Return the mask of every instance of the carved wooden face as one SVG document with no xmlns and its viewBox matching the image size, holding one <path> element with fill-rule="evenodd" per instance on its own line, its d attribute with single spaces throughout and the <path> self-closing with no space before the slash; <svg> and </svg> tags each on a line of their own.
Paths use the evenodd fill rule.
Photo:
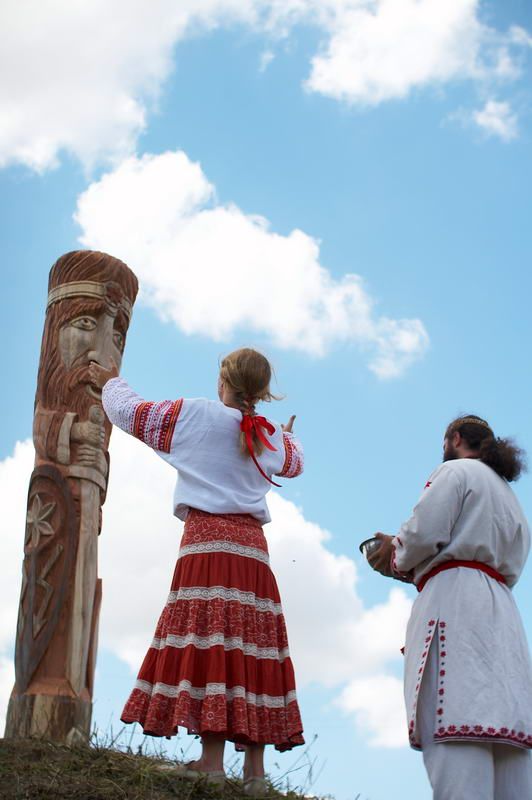
<svg viewBox="0 0 532 800">
<path fill-rule="evenodd" d="M 106 368 L 110 368 L 113 362 L 120 368 L 125 340 L 125 334 L 118 323 L 116 314 L 110 313 L 106 304 L 102 304 L 100 309 L 95 308 L 93 303 L 85 313 L 77 314 L 60 328 L 58 340 L 58 346 L 63 364 L 68 372 L 81 370 L 80 378 L 87 378 L 86 368 L 90 362 L 94 361 Z M 83 380 L 86 392 L 101 401 L 101 391 L 91 386 Z"/>
<path fill-rule="evenodd" d="M 120 366 L 129 320 L 124 312 L 104 299 L 98 300 L 81 296 L 55 303 L 47 311 L 39 371 L 36 401 L 42 408 L 76 412 L 82 419 L 86 418 L 92 405 L 96 402 L 101 402 L 101 393 L 89 385 L 89 361 L 95 361 L 105 367 L 109 367 L 112 359 Z"/>
</svg>

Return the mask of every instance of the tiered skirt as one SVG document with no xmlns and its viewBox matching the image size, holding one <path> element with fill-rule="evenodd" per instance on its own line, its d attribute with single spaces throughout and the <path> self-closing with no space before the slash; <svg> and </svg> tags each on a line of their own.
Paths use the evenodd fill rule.
<svg viewBox="0 0 532 800">
<path fill-rule="evenodd" d="M 289 653 L 286 628 L 276 581 L 270 568 L 267 544 L 259 521 L 248 515 L 215 515 L 192 509 L 188 515 L 168 600 L 157 625 L 154 638 L 141 667 L 135 686 L 123 710 L 121 721 L 140 723 L 146 735 L 173 736 L 181 726 L 192 734 L 217 734 L 238 744 L 273 744 L 279 750 L 286 750 L 304 743 L 293 668 Z"/>
</svg>

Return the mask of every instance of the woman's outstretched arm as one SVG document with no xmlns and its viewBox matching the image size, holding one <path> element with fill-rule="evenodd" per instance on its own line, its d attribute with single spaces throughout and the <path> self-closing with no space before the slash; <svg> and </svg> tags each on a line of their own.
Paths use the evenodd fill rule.
<svg viewBox="0 0 532 800">
<path fill-rule="evenodd" d="M 92 383 L 102 389 L 102 402 L 104 410 L 110 422 L 160 452 L 169 453 L 175 427 L 184 400 L 155 402 L 143 400 L 126 382 L 116 374 L 116 370 L 106 370 L 93 363 L 89 368 Z"/>
</svg>

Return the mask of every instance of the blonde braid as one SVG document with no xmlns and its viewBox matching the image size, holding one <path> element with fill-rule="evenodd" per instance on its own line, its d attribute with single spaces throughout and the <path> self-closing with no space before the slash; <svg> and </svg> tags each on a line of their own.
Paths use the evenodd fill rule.
<svg viewBox="0 0 532 800">
<path fill-rule="evenodd" d="M 256 405 L 260 400 L 269 401 L 275 398 L 270 391 L 271 367 L 267 359 L 260 353 L 250 348 L 242 348 L 227 355 L 222 361 L 220 367 L 220 374 L 222 378 L 233 390 L 235 404 L 243 415 L 256 416 Z M 253 448 L 256 455 L 260 454 L 265 447 L 255 433 L 253 433 Z M 240 439 L 242 454 L 249 456 L 245 435 L 241 433 Z"/>
</svg>

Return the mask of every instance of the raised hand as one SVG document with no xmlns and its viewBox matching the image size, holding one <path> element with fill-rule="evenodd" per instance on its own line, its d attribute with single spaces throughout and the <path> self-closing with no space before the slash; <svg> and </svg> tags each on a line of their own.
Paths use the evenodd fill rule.
<svg viewBox="0 0 532 800">
<path fill-rule="evenodd" d="M 284 432 L 292 432 L 293 425 L 296 417 L 296 415 L 292 415 L 286 424 L 282 424 L 281 427 Z"/>
<path fill-rule="evenodd" d="M 114 360 L 111 360 L 111 368 L 106 369 L 96 362 L 90 362 L 88 370 L 90 382 L 93 386 L 101 390 L 107 381 L 118 376 L 119 373 L 118 368 Z"/>
</svg>

